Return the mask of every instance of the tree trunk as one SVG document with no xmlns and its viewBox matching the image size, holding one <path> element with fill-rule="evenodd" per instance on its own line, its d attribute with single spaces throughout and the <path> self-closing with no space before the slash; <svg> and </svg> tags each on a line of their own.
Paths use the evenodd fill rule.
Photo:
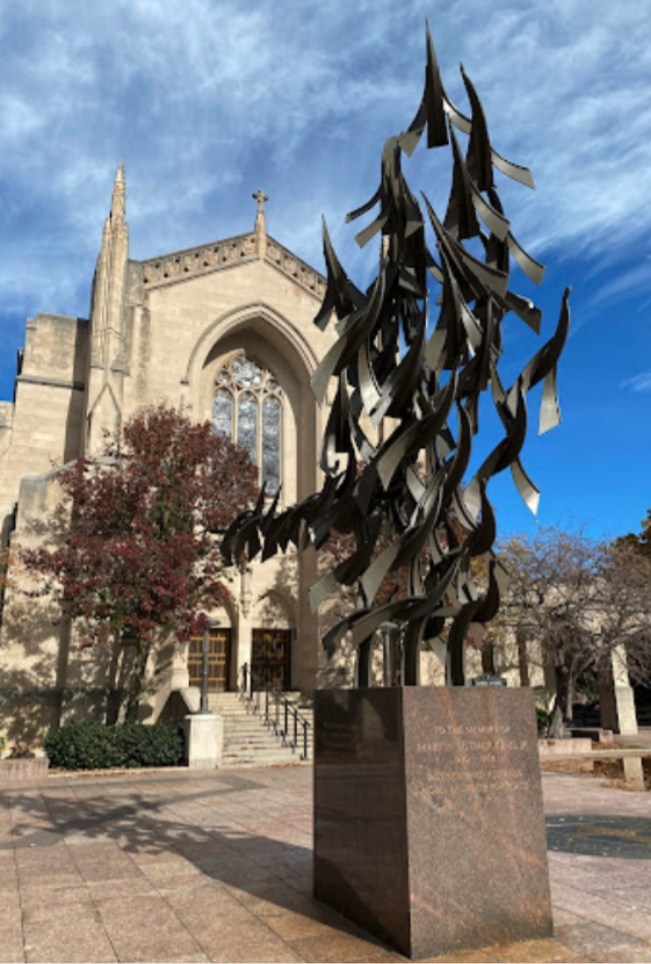
<svg viewBox="0 0 651 964">
<path fill-rule="evenodd" d="M 108 691 L 105 721 L 107 725 L 114 725 L 118 722 L 124 696 L 124 679 L 125 671 L 124 648 L 121 633 L 117 633 L 111 641 L 111 656 L 108 674 Z"/>
<path fill-rule="evenodd" d="M 556 692 L 554 706 L 551 714 L 548 734 L 549 738 L 561 738 L 566 735 L 565 722 L 567 718 L 570 677 L 570 669 L 561 658 L 557 658 L 554 665 L 555 683 Z"/>
<path fill-rule="evenodd" d="M 566 718 L 569 722 L 573 722 L 573 705 L 575 693 L 575 685 L 577 661 L 576 657 L 571 660 L 568 676 L 566 708 Z"/>
<path fill-rule="evenodd" d="M 495 648 L 493 644 L 487 644 L 481 651 L 481 656 L 482 672 L 485 674 L 496 675 L 495 662 Z"/>
<path fill-rule="evenodd" d="M 137 721 L 139 702 L 140 698 L 144 689 L 144 678 L 151 645 L 139 640 L 133 645 L 136 651 L 127 686 L 127 696 L 125 708 L 125 722 Z"/>
<path fill-rule="evenodd" d="M 516 637 L 520 684 L 523 688 L 530 686 L 529 667 L 528 661 L 527 642 L 526 634 L 522 628 L 518 627 L 516 631 Z"/>
<path fill-rule="evenodd" d="M 551 739 L 562 739 L 565 735 L 565 730 L 562 711 L 558 702 L 556 700 L 549 720 L 547 736 Z"/>
</svg>

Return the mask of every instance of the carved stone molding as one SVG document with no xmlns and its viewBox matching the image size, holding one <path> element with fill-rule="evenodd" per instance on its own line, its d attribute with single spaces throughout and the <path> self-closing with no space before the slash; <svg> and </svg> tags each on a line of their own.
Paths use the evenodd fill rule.
<svg viewBox="0 0 651 964">
<path fill-rule="evenodd" d="M 142 262 L 143 283 L 146 288 L 158 287 L 191 276 L 199 275 L 257 259 L 256 238 L 255 232 Z M 277 242 L 269 238 L 265 259 L 281 272 L 321 300 L 325 290 L 325 280 L 321 275 Z"/>
<path fill-rule="evenodd" d="M 85 388 L 85 383 L 80 381 L 74 380 L 57 379 L 44 376 L 37 376 L 21 374 L 16 377 L 15 381 L 25 384 L 33 384 L 41 386 L 61 388 L 78 391 L 83 391 Z"/>
<path fill-rule="evenodd" d="M 323 298 L 325 291 L 325 278 L 277 242 L 270 238 L 267 245 L 266 259 L 283 273 L 319 298 Z"/>
<path fill-rule="evenodd" d="M 204 273 L 245 260 L 253 260 L 257 257 L 255 235 L 252 233 L 208 245 L 175 253 L 159 258 L 143 262 L 143 283 L 149 288 L 186 276 Z"/>
</svg>

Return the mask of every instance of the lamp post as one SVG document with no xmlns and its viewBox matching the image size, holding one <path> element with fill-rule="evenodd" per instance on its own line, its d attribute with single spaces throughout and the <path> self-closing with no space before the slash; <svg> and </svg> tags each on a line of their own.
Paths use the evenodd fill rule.
<svg viewBox="0 0 651 964">
<path fill-rule="evenodd" d="M 395 631 L 399 628 L 396 623 L 389 621 L 385 621 L 380 626 L 383 648 L 383 686 L 388 687 L 396 685 L 396 649 L 394 637 Z"/>
</svg>

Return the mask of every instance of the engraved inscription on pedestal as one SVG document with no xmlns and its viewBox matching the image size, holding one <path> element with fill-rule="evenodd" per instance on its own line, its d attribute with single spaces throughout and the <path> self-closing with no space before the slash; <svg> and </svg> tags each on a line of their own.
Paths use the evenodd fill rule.
<svg viewBox="0 0 651 964">
<path fill-rule="evenodd" d="M 481 689 L 440 690 L 433 709 L 430 690 L 420 689 L 409 694 L 404 703 L 409 866 L 410 888 L 419 898 L 412 907 L 412 954 L 427 954 L 432 943 L 449 948 L 550 935 L 551 915 L 542 801 L 533 700 L 529 690 Z M 465 909 L 459 921 L 459 899 Z"/>
</svg>

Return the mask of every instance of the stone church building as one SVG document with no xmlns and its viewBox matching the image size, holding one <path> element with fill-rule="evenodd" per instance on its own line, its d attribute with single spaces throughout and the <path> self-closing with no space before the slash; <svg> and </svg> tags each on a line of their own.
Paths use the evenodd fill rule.
<svg viewBox="0 0 651 964">
<path fill-rule="evenodd" d="M 319 488 L 317 461 L 327 413 L 319 409 L 310 388 L 310 378 L 336 336 L 332 331 L 322 332 L 312 323 L 324 296 L 325 279 L 267 233 L 264 193 L 257 191 L 254 227 L 250 233 L 141 261 L 130 259 L 123 166 L 118 167 L 109 214 L 105 221 L 92 289 L 89 319 L 43 312 L 27 322 L 24 348 L 19 355 L 13 402 L 0 403 L 0 735 L 38 745 L 49 728 L 72 719 L 102 718 L 119 689 L 120 655 L 106 646 L 80 647 L 74 629 L 50 599 L 26 596 L 30 577 L 21 568 L 19 549 L 43 542 L 42 522 L 62 499 L 52 475 L 52 466 L 101 451 L 106 431 L 113 433 L 141 407 L 165 402 L 197 421 L 208 420 L 247 448 L 270 492 L 281 485 L 284 505 L 304 498 Z M 347 682 L 352 664 L 343 652 L 338 663 L 323 666 L 317 618 L 309 609 L 308 590 L 317 578 L 315 553 L 307 551 L 252 564 L 233 574 L 230 605 L 211 614 L 209 682 L 213 691 L 237 690 L 243 664 L 281 689 L 311 690 L 317 685 Z M 151 661 L 144 717 L 152 721 L 182 693 L 190 706 L 201 678 L 201 639 L 184 648 L 170 642 Z M 616 674 L 614 692 L 620 724 L 635 727 L 632 693 L 623 669 Z M 443 683 L 443 667 L 433 652 L 420 655 L 423 682 Z M 543 678 L 531 682 L 543 693 Z"/>
<path fill-rule="evenodd" d="M 73 629 L 50 604 L 27 598 L 14 587 L 23 579 L 15 547 L 34 544 L 35 525 L 61 498 L 50 476 L 52 462 L 64 463 L 101 449 L 105 431 L 113 432 L 143 406 L 165 402 L 197 420 L 208 420 L 248 448 L 270 490 L 282 483 L 282 499 L 289 505 L 317 489 L 318 440 L 322 437 L 324 413 L 318 409 L 308 382 L 334 337 L 311 324 L 324 294 L 324 278 L 267 233 L 264 193 L 257 191 L 254 229 L 249 233 L 138 262 L 129 258 L 129 232 L 125 214 L 125 177 L 120 165 L 102 235 L 88 319 L 43 312 L 27 322 L 24 351 L 20 351 L 13 402 L 0 402 L 0 520 L 2 548 L 9 547 L 0 639 L 0 730 L 10 733 L 17 713 L 26 731 L 37 734 L 57 720 L 76 719 L 100 711 L 112 682 L 111 653 L 77 648 Z M 318 627 L 307 603 L 307 590 L 315 578 L 315 560 L 307 553 L 253 564 L 231 582 L 232 606 L 215 613 L 211 635 L 210 684 L 215 689 L 235 689 L 240 668 L 246 661 L 284 688 L 313 689 L 319 656 Z M 199 645 L 191 644 L 188 651 L 172 645 L 151 668 L 153 682 L 148 716 L 155 718 L 172 691 L 200 681 Z"/>
</svg>

